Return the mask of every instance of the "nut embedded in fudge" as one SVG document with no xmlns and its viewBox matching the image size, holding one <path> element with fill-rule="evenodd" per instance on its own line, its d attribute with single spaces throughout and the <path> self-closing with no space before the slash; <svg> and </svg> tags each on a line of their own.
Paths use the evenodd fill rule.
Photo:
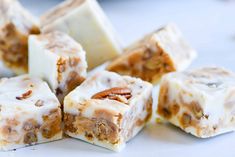
<svg viewBox="0 0 235 157">
<path fill-rule="evenodd" d="M 28 36 L 31 34 L 37 34 L 40 32 L 36 21 L 32 15 L 20 5 L 20 3 L 16 0 L 1 0 L 0 3 L 0 51 L 1 59 L 5 66 L 10 69 L 15 73 L 17 74 L 26 73 L 28 69 Z"/>
<path fill-rule="evenodd" d="M 162 79 L 161 83 L 157 113 L 165 119 L 171 123 L 179 127 L 185 131 L 194 135 L 198 137 L 205 138 L 228 132 L 235 130 L 235 74 L 224 69 L 216 67 L 208 67 L 186 72 L 176 72 L 165 75 Z"/>
<path fill-rule="evenodd" d="M 145 125 L 150 118 L 152 113 L 152 85 L 149 83 L 141 80 L 137 78 L 133 78 L 128 76 L 121 76 L 112 72 L 103 71 L 88 78 L 78 87 L 66 96 L 64 102 L 64 113 L 65 133 L 70 136 L 76 138 L 116 151 L 120 151 L 124 147 L 126 142 L 135 136 Z"/>
<path fill-rule="evenodd" d="M 146 81 L 153 83 L 158 83 L 162 75 L 174 71 L 179 71 L 183 70 L 189 66 L 189 65 L 196 56 L 196 52 L 189 46 L 183 38 L 181 33 L 177 27 L 173 24 L 170 24 L 158 30 L 153 33 L 146 36 L 141 40 L 128 47 L 125 51 L 121 56 L 114 60 L 108 65 L 107 70 L 111 71 L 116 72 L 123 75 L 128 75 L 141 78 Z"/>
<path fill-rule="evenodd" d="M 87 73 L 86 71 L 87 67 L 85 56 L 85 52 L 80 45 L 74 40 L 70 37 L 64 33 L 56 31 L 50 33 L 38 35 L 31 35 L 29 38 L 29 71 L 30 75 L 39 77 L 47 81 L 53 91 L 59 99 L 62 104 L 63 98 L 67 94 L 76 87 L 81 84 L 85 78 Z"/>
<path fill-rule="evenodd" d="M 61 121 L 61 113 L 60 104 L 54 93 L 52 93 L 47 83 L 37 78 L 30 77 L 26 75 L 10 78 L 5 78 L 1 79 L 0 84 L 0 138 L 0 150 L 10 150 L 30 145 L 57 140 L 62 138 Z"/>
<path fill-rule="evenodd" d="M 119 55 L 122 51 L 116 37 L 116 33 L 114 32 L 112 27 L 103 11 L 96 0 L 66 0 L 45 14 L 41 18 L 41 28 L 42 32 L 49 32 L 55 30 L 61 31 L 67 33 L 83 46 L 85 50 L 88 63 L 88 68 L 91 69 Z"/>
</svg>

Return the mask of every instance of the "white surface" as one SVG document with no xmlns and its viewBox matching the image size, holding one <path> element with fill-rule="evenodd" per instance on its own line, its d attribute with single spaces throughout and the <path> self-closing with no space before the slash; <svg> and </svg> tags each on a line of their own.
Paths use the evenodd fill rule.
<svg viewBox="0 0 235 157">
<path fill-rule="evenodd" d="M 173 22 L 177 23 L 179 27 L 192 46 L 196 48 L 198 52 L 198 58 L 190 68 L 199 67 L 206 65 L 216 65 L 223 66 L 231 70 L 235 71 L 235 0 L 177 0 L 179 1 L 171 0 L 164 1 L 157 0 L 105 0 L 100 3 L 107 13 L 120 35 L 126 45 L 140 37 L 146 33 L 150 32 L 169 22 Z M 185 156 L 195 157 L 210 156 L 218 156 L 235 157 L 235 152 L 234 148 L 235 142 L 235 133 L 231 133 L 208 139 L 199 139 L 187 134 L 171 125 L 163 125 L 149 124 L 137 137 L 128 143 L 126 149 L 119 153 L 115 153 L 93 145 L 77 140 L 67 138 L 63 140 L 51 143 L 38 145 L 9 152 L 0 153 L 0 157 L 9 157 L 44 156 L 69 157 L 106 156 L 119 157 L 157 156 L 161 157 L 168 156 L 180 157 Z M 26 7 L 30 8 L 34 13 L 38 15 L 51 6 L 60 1 L 32 0 L 22 0 Z"/>
</svg>

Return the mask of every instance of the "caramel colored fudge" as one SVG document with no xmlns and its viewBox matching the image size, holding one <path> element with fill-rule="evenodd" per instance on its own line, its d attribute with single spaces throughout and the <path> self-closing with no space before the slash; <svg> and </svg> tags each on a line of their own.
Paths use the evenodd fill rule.
<svg viewBox="0 0 235 157">
<path fill-rule="evenodd" d="M 65 133 L 72 137 L 80 139 L 93 144 L 113 150 L 118 151 L 125 147 L 125 143 L 132 138 L 145 126 L 146 122 L 150 119 L 152 111 L 152 95 L 151 97 L 152 85 L 149 83 L 133 77 L 125 76 L 121 76 L 115 73 L 105 71 L 97 73 L 87 79 L 78 87 L 66 96 L 64 102 L 64 113 Z"/>
<path fill-rule="evenodd" d="M 58 30 L 67 33 L 83 46 L 86 52 L 86 56 L 88 61 L 88 68 L 91 69 L 103 63 L 108 60 L 112 59 L 120 54 L 122 50 L 121 50 L 119 42 L 118 42 L 114 31 L 106 16 L 96 0 L 67 0 L 49 11 L 41 17 L 41 28 L 43 32 L 49 32 L 53 30 Z"/>
<path fill-rule="evenodd" d="M 162 79 L 161 83 L 158 107 L 157 113 L 165 119 L 171 123 L 179 127 L 186 132 L 198 137 L 203 138 L 211 137 L 217 135 L 235 130 L 235 117 L 234 113 L 235 109 L 235 74 L 221 68 L 213 67 L 208 67 L 186 72 L 176 72 L 165 75 Z"/>
<path fill-rule="evenodd" d="M 174 71 L 179 71 L 183 70 L 189 66 L 192 61 L 196 56 L 196 52 L 189 46 L 183 38 L 178 28 L 175 25 L 171 24 L 160 29 L 155 32 L 144 37 L 144 38 L 130 46 L 125 51 L 121 56 L 114 60 L 108 65 L 107 70 L 110 71 L 116 72 L 122 75 L 128 75 L 141 78 L 146 81 L 153 83 L 158 83 L 162 75 Z"/>
<path fill-rule="evenodd" d="M 37 25 L 37 21 L 35 19 L 28 11 L 23 8 L 17 0 L 0 0 L 0 57 L 5 66 L 10 69 L 15 73 L 17 74 L 26 73 L 28 69 L 28 36 L 31 34 L 38 34 L 39 30 Z"/>
<path fill-rule="evenodd" d="M 50 33 L 38 35 L 31 35 L 29 38 L 29 71 L 30 75 L 39 77 L 47 81 L 53 91 L 59 99 L 62 104 L 63 98 L 67 94 L 72 90 L 83 82 L 86 76 L 87 72 L 86 73 L 87 65 L 85 56 L 85 52 L 82 48 L 80 44 L 64 33 L 59 32 L 55 31 Z"/>
<path fill-rule="evenodd" d="M 0 150 L 10 150 L 39 143 L 47 142 L 57 140 L 62 138 L 61 123 L 61 113 L 60 104 L 56 96 L 52 93 L 50 89 L 46 83 L 37 78 L 30 77 L 26 75 L 10 78 L 5 78 L 1 79 L 0 84 Z"/>
</svg>

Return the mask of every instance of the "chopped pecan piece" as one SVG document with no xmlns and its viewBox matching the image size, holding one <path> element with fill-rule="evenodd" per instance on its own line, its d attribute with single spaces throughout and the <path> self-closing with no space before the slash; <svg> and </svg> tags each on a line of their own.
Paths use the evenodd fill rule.
<svg viewBox="0 0 235 157">
<path fill-rule="evenodd" d="M 17 96 L 16 99 L 21 100 L 29 98 L 32 94 L 32 90 L 30 90 L 24 93 L 20 96 Z"/>
<path fill-rule="evenodd" d="M 26 144 L 30 144 L 34 143 L 38 141 L 37 134 L 35 132 L 31 131 L 29 132 L 27 132 L 24 136 L 24 143 Z"/>
<path fill-rule="evenodd" d="M 95 94 L 90 98 L 95 99 L 103 99 L 107 98 L 113 100 L 119 101 L 120 102 L 127 103 L 127 100 L 132 97 L 131 92 L 132 91 L 128 88 L 124 87 L 124 88 L 119 87 L 116 87 L 112 88 L 99 92 Z"/>
<path fill-rule="evenodd" d="M 45 101 L 39 100 L 37 100 L 35 104 L 35 106 L 39 107 L 43 106 L 44 102 Z"/>
<path fill-rule="evenodd" d="M 40 127 L 36 120 L 32 119 L 27 120 L 25 123 L 24 121 L 23 128 L 26 132 L 27 131 L 34 131 Z"/>
</svg>

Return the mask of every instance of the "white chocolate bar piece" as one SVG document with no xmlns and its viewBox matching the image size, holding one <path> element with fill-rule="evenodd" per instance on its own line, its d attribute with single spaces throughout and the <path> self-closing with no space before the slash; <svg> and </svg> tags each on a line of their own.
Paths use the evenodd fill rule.
<svg viewBox="0 0 235 157">
<path fill-rule="evenodd" d="M 26 73 L 28 69 L 28 35 L 33 34 L 37 34 L 40 32 L 38 26 L 38 24 L 34 17 L 26 10 L 25 10 L 17 0 L 1 0 L 0 3 L 0 54 L 1 62 L 3 62 L 5 66 L 17 74 Z"/>
<path fill-rule="evenodd" d="M 179 127 L 188 133 L 201 138 L 205 138 L 214 136 L 235 130 L 235 74 L 224 69 L 216 67 L 208 67 L 186 72 L 176 72 L 165 75 L 162 79 L 161 84 L 159 98 L 158 111 L 157 109 L 158 114 L 167 120 L 171 123 Z"/>
<path fill-rule="evenodd" d="M 29 73 L 30 75 L 39 77 L 47 81 L 53 91 L 59 99 L 62 104 L 64 96 L 68 94 L 72 90 L 83 82 L 86 76 L 87 72 L 86 73 L 87 65 L 85 56 L 85 52 L 79 44 L 65 33 L 55 31 L 50 33 L 38 35 L 31 35 L 29 38 Z"/>
<path fill-rule="evenodd" d="M 65 133 L 70 136 L 76 138 L 86 141 L 90 143 L 110 149 L 115 151 L 119 151 L 125 147 L 125 143 L 136 135 L 144 126 L 151 116 L 152 110 L 152 95 L 151 97 L 152 85 L 149 83 L 141 80 L 127 76 L 121 76 L 115 73 L 103 71 L 88 78 L 78 87 L 66 96 L 64 102 L 64 115 Z"/>
<path fill-rule="evenodd" d="M 127 48 L 121 56 L 114 60 L 108 65 L 107 70 L 111 71 L 116 72 L 122 75 L 128 75 L 141 78 L 146 81 L 153 83 L 159 83 L 161 76 L 167 73 L 174 71 L 180 71 L 185 69 L 189 66 L 192 61 L 196 56 L 196 53 L 188 44 L 183 38 L 181 32 L 174 24 L 170 24 L 158 30 L 153 33 L 146 36 L 142 39 Z"/>
<path fill-rule="evenodd" d="M 10 78 L 5 78 L 1 79 L 0 84 L 0 146 L 0 150 L 10 150 L 39 143 L 47 142 L 57 140 L 62 138 L 61 123 L 61 113 L 60 104 L 57 98 L 51 91 L 46 82 L 44 82 L 37 78 L 30 77 L 27 75 L 21 75 L 21 76 Z"/>
<path fill-rule="evenodd" d="M 86 52 L 86 56 L 88 61 L 88 68 L 91 69 L 117 56 L 121 53 L 121 49 L 119 43 L 116 38 L 115 32 L 114 32 L 112 27 L 104 13 L 96 0 L 67 0 L 57 6 L 41 17 L 41 28 L 43 32 L 49 32 L 53 30 L 58 30 L 67 33 L 83 46 Z"/>
</svg>

